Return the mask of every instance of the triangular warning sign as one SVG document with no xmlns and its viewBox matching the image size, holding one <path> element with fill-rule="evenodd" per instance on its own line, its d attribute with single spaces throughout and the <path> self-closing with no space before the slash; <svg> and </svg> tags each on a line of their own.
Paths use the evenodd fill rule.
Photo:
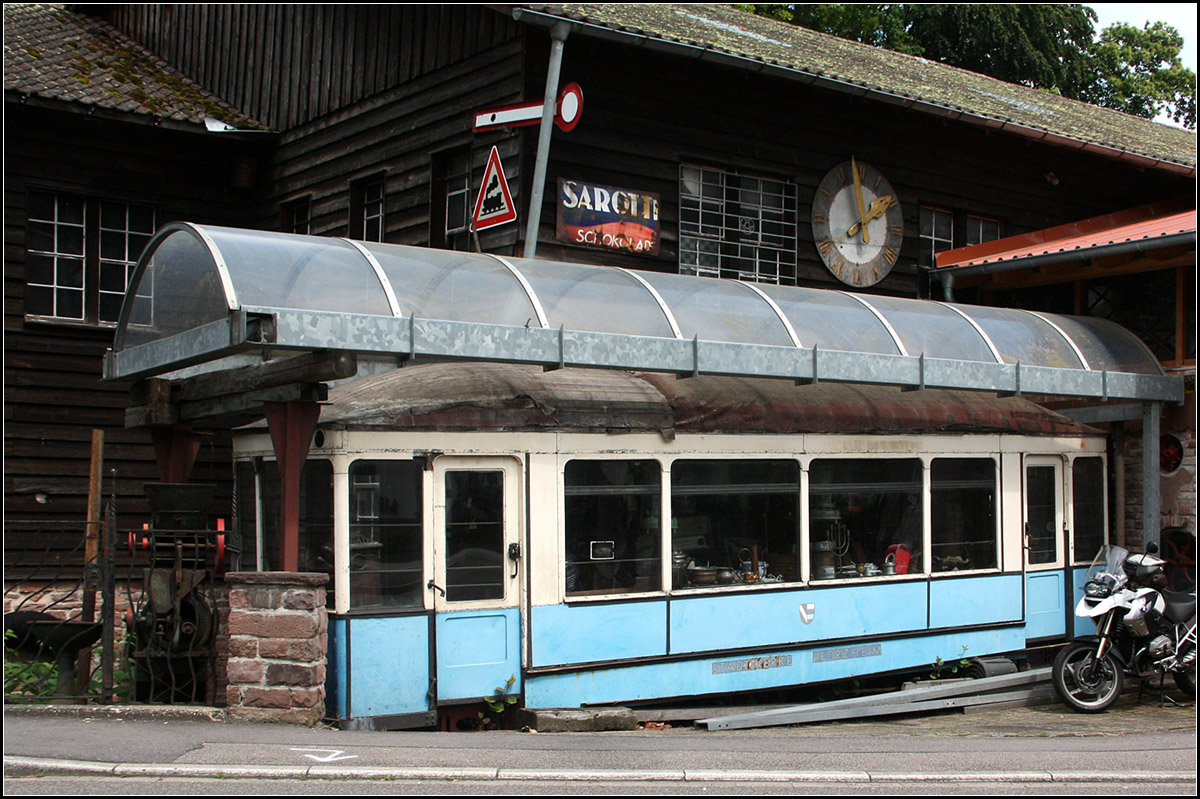
<svg viewBox="0 0 1200 799">
<path fill-rule="evenodd" d="M 484 173 L 481 187 L 474 210 L 473 221 L 475 230 L 478 231 L 517 220 L 517 214 L 502 167 L 497 147 L 493 145 Z"/>
</svg>

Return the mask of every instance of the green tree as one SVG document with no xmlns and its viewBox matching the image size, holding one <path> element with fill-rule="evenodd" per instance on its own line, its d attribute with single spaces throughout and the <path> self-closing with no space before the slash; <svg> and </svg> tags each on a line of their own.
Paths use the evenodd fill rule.
<svg viewBox="0 0 1200 799">
<path fill-rule="evenodd" d="M 1160 21 L 1140 29 L 1122 22 L 1108 27 L 1095 37 L 1096 14 L 1089 6 L 1075 4 L 772 4 L 740 6 L 748 11 L 840 37 L 925 58 L 1147 118 L 1163 112 L 1189 129 L 1195 129 L 1195 74 L 1182 66 L 1179 56 L 1183 41 L 1178 31 Z"/>
<path fill-rule="evenodd" d="M 1092 79 L 1082 97 L 1089 102 L 1148 118 L 1164 113 L 1176 122 L 1192 130 L 1196 129 L 1195 74 L 1181 65 L 1179 54 L 1184 42 L 1178 31 L 1163 22 L 1155 22 L 1140 29 L 1126 23 L 1117 23 L 1104 29 L 1092 48 Z"/>
</svg>

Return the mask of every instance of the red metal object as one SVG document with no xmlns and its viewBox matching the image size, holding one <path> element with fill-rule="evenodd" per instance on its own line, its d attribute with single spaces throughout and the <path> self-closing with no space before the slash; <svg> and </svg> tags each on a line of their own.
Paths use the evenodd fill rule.
<svg viewBox="0 0 1200 799">
<path fill-rule="evenodd" d="M 203 435 L 184 428 L 176 427 L 156 427 L 151 429 L 151 434 L 160 481 L 164 483 L 186 483 L 194 465 L 200 445 L 204 439 Z"/>
<path fill-rule="evenodd" d="M 279 468 L 281 481 L 280 510 L 281 537 L 280 568 L 286 572 L 298 572 L 300 500 L 299 491 L 301 474 L 320 413 L 320 406 L 314 402 L 297 401 L 265 404 L 265 413 Z"/>
</svg>

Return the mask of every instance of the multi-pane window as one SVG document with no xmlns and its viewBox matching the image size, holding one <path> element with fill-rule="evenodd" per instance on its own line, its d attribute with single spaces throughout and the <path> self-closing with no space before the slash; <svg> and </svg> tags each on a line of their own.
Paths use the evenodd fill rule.
<svg viewBox="0 0 1200 799">
<path fill-rule="evenodd" d="M 33 190 L 29 195 L 29 221 L 26 262 L 26 313 L 32 316 L 91 323 L 112 324 L 118 321 L 125 293 L 138 259 L 155 231 L 155 215 L 153 207 L 110 200 L 97 200 L 70 194 Z M 130 320 L 131 324 L 151 324 L 153 320 L 153 278 L 148 273 L 140 284 Z"/>
<path fill-rule="evenodd" d="M 1001 238 L 1001 224 L 999 220 L 972 215 L 968 215 L 966 221 L 966 245 L 968 246 L 996 240 Z"/>
<path fill-rule="evenodd" d="M 931 268 L 935 266 L 935 255 L 939 252 L 954 248 L 954 217 L 952 212 L 931 207 L 920 207 L 918 266 Z"/>
<path fill-rule="evenodd" d="M 384 201 L 385 197 L 383 176 L 379 175 L 351 183 L 351 216 L 350 229 L 351 237 L 363 241 L 384 242 Z"/>
<path fill-rule="evenodd" d="M 114 323 L 118 321 L 124 296 L 138 259 L 154 232 L 154 213 L 151 207 L 102 200 L 100 204 L 99 225 L 100 232 L 99 261 L 99 322 Z M 152 320 L 153 274 L 148 272 L 139 285 L 130 324 L 150 324 Z"/>
<path fill-rule="evenodd" d="M 305 197 L 282 204 L 282 228 L 285 232 L 303 235 L 311 234 L 311 198 Z"/>
<path fill-rule="evenodd" d="M 797 202 L 795 185 L 785 181 L 690 165 L 682 165 L 680 175 L 679 269 L 682 274 L 739 279 L 748 281 L 794 285 L 796 280 Z"/>
<path fill-rule="evenodd" d="M 462 251 L 472 249 L 470 222 L 472 213 L 471 190 L 470 149 L 465 146 L 434 154 L 431 165 L 432 177 L 431 221 L 430 240 L 432 246 Z"/>
</svg>

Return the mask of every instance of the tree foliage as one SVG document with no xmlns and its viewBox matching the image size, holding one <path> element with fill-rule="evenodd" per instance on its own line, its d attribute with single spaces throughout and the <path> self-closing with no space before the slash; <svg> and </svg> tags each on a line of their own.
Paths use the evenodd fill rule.
<svg viewBox="0 0 1200 799">
<path fill-rule="evenodd" d="M 1177 30 L 1160 21 L 1141 28 L 1118 22 L 1095 35 L 1096 14 L 1089 6 L 1075 4 L 767 4 L 740 6 L 751 12 L 844 38 L 925 58 L 1147 118 L 1163 113 L 1190 129 L 1195 129 L 1195 74 L 1182 66 L 1179 56 L 1184 41 Z"/>
</svg>

